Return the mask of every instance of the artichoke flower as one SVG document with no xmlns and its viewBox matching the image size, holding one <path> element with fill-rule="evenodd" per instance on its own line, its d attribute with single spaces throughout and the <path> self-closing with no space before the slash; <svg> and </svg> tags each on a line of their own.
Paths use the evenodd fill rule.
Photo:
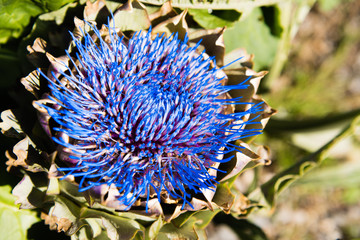
<svg viewBox="0 0 360 240">
<path fill-rule="evenodd" d="M 6 152 L 8 171 L 23 169 L 24 179 L 12 190 L 21 208 L 40 209 L 44 220 L 53 229 L 64 232 L 76 239 L 92 239 L 102 235 L 104 228 L 109 239 L 155 238 L 162 234 L 170 239 L 172 232 L 178 232 L 178 237 L 195 238 L 198 230 L 206 226 L 196 226 L 188 219 L 202 217 L 210 219 L 220 210 L 227 212 L 247 210 L 244 206 L 234 210 L 235 197 L 228 189 L 218 188 L 219 184 L 239 174 L 248 165 L 265 164 L 265 159 L 252 151 L 243 140 L 261 133 L 268 119 L 274 112 L 262 99 L 255 95 L 260 80 L 266 73 L 252 71 L 251 57 L 242 50 L 242 55 L 230 64 L 225 62 L 222 34 L 225 29 L 199 30 L 189 28 L 185 20 L 186 10 L 178 16 L 169 3 L 164 4 L 158 11 L 148 14 L 145 6 L 138 1 L 129 1 L 110 10 L 104 1 L 99 0 L 93 3 L 87 2 L 84 11 L 84 21 L 76 18 L 68 49 L 56 58 L 51 51 L 51 45 L 38 37 L 29 48 L 29 59 L 39 68 L 21 80 L 25 88 L 34 95 L 33 110 L 38 112 L 30 127 L 21 120 L 19 110 L 6 110 L 1 116 L 3 121 L 0 125 L 3 133 L 21 138 L 20 142 L 14 146 L 13 152 Z M 130 24 L 136 12 L 140 17 L 137 24 Z M 179 233 L 177 229 L 186 227 L 192 230 Z M 239 68 L 226 68 L 239 63 Z"/>
</svg>

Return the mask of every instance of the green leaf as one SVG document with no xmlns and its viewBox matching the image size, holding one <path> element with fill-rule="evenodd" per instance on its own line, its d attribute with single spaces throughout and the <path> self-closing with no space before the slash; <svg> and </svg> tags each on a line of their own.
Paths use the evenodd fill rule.
<svg viewBox="0 0 360 240">
<path fill-rule="evenodd" d="M 220 184 L 217 187 L 216 192 L 212 201 L 218 205 L 224 211 L 228 213 L 229 213 L 230 210 L 232 205 L 233 205 L 235 198 L 235 197 L 231 192 L 231 191 L 229 187 L 229 183 L 227 182 Z"/>
<path fill-rule="evenodd" d="M 83 207 L 81 210 L 80 217 L 81 219 L 96 218 L 101 218 L 102 223 L 107 231 L 107 234 L 110 239 L 132 239 L 138 237 L 144 237 L 145 232 L 145 228 L 139 222 L 148 224 L 147 223 L 150 218 L 154 223 L 156 219 L 129 212 L 117 212 L 111 213 L 105 210 L 106 208 L 102 209 L 98 209 Z M 155 222 L 154 228 L 158 228 L 157 227 Z M 127 216 L 133 217 L 129 219 Z"/>
<path fill-rule="evenodd" d="M 20 204 L 20 208 L 23 209 L 34 209 L 40 207 L 43 203 L 45 193 L 35 186 L 34 182 L 29 175 L 25 175 L 21 181 L 14 187 L 13 192 L 12 190 L 13 195 L 17 197 L 16 204 Z"/>
<path fill-rule="evenodd" d="M 274 12 L 275 17 L 274 21 L 275 25 L 270 27 L 273 33 L 279 33 L 281 27 L 281 33 L 280 40 L 278 44 L 276 54 L 273 60 L 270 71 L 269 75 L 267 77 L 266 86 L 271 89 L 273 88 L 280 75 L 284 65 L 288 59 L 288 55 L 290 51 L 291 45 L 291 41 L 297 32 L 298 28 L 305 18 L 311 7 L 317 0 L 294 0 L 292 1 L 284 1 L 278 4 L 275 9 L 277 9 L 275 13 Z"/>
<path fill-rule="evenodd" d="M 205 240 L 209 239 L 207 237 L 206 230 L 204 229 L 195 229 L 195 234 L 196 232 L 197 238 L 199 240 Z"/>
<path fill-rule="evenodd" d="M 224 33 L 224 40 L 226 48 L 226 53 L 232 52 L 231 51 L 240 47 L 245 48 L 247 52 L 251 54 L 255 54 L 254 62 L 255 64 L 255 70 L 261 69 L 271 65 L 273 61 L 276 54 L 279 38 L 275 37 L 271 34 L 270 30 L 265 23 L 263 19 L 261 10 L 258 8 L 253 10 L 251 14 L 244 20 L 240 20 L 239 22 L 235 23 L 234 27 L 227 29 Z"/>
<path fill-rule="evenodd" d="M 175 239 L 206 239 L 205 236 L 204 229 L 211 221 L 216 214 L 222 210 L 218 208 L 212 211 L 210 210 L 202 210 L 195 212 L 188 212 L 184 213 L 169 223 L 164 225 L 160 230 L 156 239 L 160 240 Z"/>
<path fill-rule="evenodd" d="M 289 0 L 255 0 L 257 1 L 249 0 L 219 0 L 215 1 L 211 0 L 172 0 L 171 3 L 173 7 L 180 8 L 213 9 L 235 9 L 240 11 L 244 11 L 258 7 L 263 6 L 271 5 L 280 2 L 284 2 Z M 142 0 L 140 1 L 149 4 L 160 5 L 164 4 L 167 0 Z"/>
<path fill-rule="evenodd" d="M 142 226 L 137 222 L 136 221 L 120 217 L 113 216 L 109 215 L 109 217 L 101 217 L 102 219 L 103 224 L 107 232 L 108 236 L 111 240 L 130 239 L 134 239 L 138 235 L 142 236 L 144 235 L 144 231 L 143 226 Z"/>
<path fill-rule="evenodd" d="M 39 16 L 39 19 L 43 21 L 50 21 L 54 20 L 59 26 L 63 22 L 67 12 L 69 9 L 74 7 L 78 4 L 74 3 L 72 4 L 67 4 L 67 5 L 63 7 L 58 9 L 50 12 L 48 13 L 43 14 Z"/>
<path fill-rule="evenodd" d="M 307 188 L 320 188 L 324 189 L 337 187 L 338 188 L 358 188 L 360 181 L 360 161 L 350 161 L 352 162 L 342 163 L 338 165 L 329 167 L 329 166 L 317 169 L 311 172 L 312 173 L 296 182 L 296 185 L 306 185 Z"/>
<path fill-rule="evenodd" d="M 146 239 L 156 239 L 156 237 L 158 234 L 161 228 L 164 224 L 162 217 L 159 217 L 151 226 L 146 229 Z"/>
<path fill-rule="evenodd" d="M 57 226 L 58 224 L 58 229 L 62 229 L 66 234 L 71 235 L 75 233 L 83 226 L 88 224 L 86 221 L 80 218 L 81 211 L 81 207 L 66 198 L 61 196 L 57 196 L 55 199 L 55 205 L 51 208 L 50 212 L 52 216 L 56 217 L 58 221 Z M 71 222 L 71 224 L 67 224 L 66 226 L 61 226 L 62 219 L 66 219 L 66 222 Z"/>
<path fill-rule="evenodd" d="M 76 0 L 40 0 L 40 4 L 42 5 L 42 8 L 47 10 L 48 11 L 52 11 L 56 10 L 69 3 L 71 3 L 75 1 Z"/>
<path fill-rule="evenodd" d="M 36 212 L 28 210 L 19 210 L 17 206 L 14 204 L 15 200 L 15 197 L 11 195 L 10 190 L 11 192 L 11 187 L 7 185 L 3 186 L 0 186 L 0 230 L 1 234 L 0 235 L 0 240 L 9 240 L 7 239 L 16 240 L 27 240 L 27 231 L 30 226 L 39 220 L 36 215 Z"/>
<path fill-rule="evenodd" d="M 59 183 L 60 188 L 62 193 L 65 195 L 70 199 L 76 203 L 82 204 L 86 203 L 86 200 L 85 195 L 83 192 L 79 192 L 79 186 L 66 180 L 60 180 Z"/>
<path fill-rule="evenodd" d="M 92 238 L 95 238 L 101 235 L 102 231 L 103 233 L 101 226 L 101 221 L 99 219 L 95 219 L 89 218 L 84 220 L 88 223 L 90 228 L 92 232 Z"/>
<path fill-rule="evenodd" d="M 81 217 L 84 218 L 92 218 L 96 217 L 103 216 L 102 213 L 106 213 L 104 212 L 110 213 L 115 216 L 118 217 L 124 218 L 137 221 L 142 223 L 143 224 L 149 225 L 158 219 L 155 217 L 149 216 L 145 214 L 138 213 L 129 211 L 125 211 L 119 212 L 120 211 L 115 211 L 114 208 L 108 207 L 105 206 L 97 202 L 95 202 L 92 206 L 92 208 L 88 208 L 82 209 Z"/>
<path fill-rule="evenodd" d="M 226 27 L 224 26 L 230 27 L 234 25 L 234 22 L 238 21 L 241 15 L 240 13 L 235 10 L 214 10 L 210 14 L 208 10 L 202 9 L 188 9 L 188 13 L 193 16 L 193 19 L 201 26 L 206 29 L 214 29 L 218 27 Z"/>
<path fill-rule="evenodd" d="M 267 182 L 261 186 L 261 190 L 267 202 L 271 205 L 273 205 L 275 201 L 278 194 L 288 186 L 296 180 L 302 177 L 307 172 L 322 162 L 326 158 L 327 154 L 336 144 L 342 140 L 355 132 L 360 126 L 360 115 L 352 121 L 353 122 L 334 138 L 318 150 L 312 154 L 302 159 L 287 169 L 279 173 Z"/>
<path fill-rule="evenodd" d="M 209 210 L 199 211 L 194 214 L 192 218 L 194 219 L 194 227 L 196 230 L 201 229 L 205 229 L 211 221 L 221 210 L 222 209 L 216 209 L 214 210 Z"/>
<path fill-rule="evenodd" d="M 41 0 L 37 1 L 27 0 L 2 0 L 0 3 L 0 44 L 5 43 L 12 37 L 16 38 L 20 37 L 24 29 L 30 22 L 31 18 L 48 11 L 53 11 L 58 9 L 66 4 L 76 1 L 74 0 Z"/>
<path fill-rule="evenodd" d="M 38 15 L 43 12 L 43 9 L 31 0 L 2 0 L 0 3 L 0 44 L 6 42 L 11 36 L 16 38 L 20 36 L 23 30 L 30 22 L 30 18 Z"/>
<path fill-rule="evenodd" d="M 159 233 L 157 237 L 157 240 L 162 240 L 181 239 L 197 239 L 197 235 L 194 230 L 194 223 L 193 221 L 189 221 L 185 224 L 180 228 L 179 228 L 175 226 L 171 223 L 166 224 L 161 228 Z"/>
<path fill-rule="evenodd" d="M 182 214 L 178 217 L 173 220 L 169 223 L 164 225 L 160 230 L 158 235 L 158 239 L 206 239 L 203 231 L 208 225 L 217 213 L 218 213 L 222 210 L 219 208 L 215 208 L 217 209 L 211 210 L 189 211 Z"/>
<path fill-rule="evenodd" d="M 173 218 L 172 222 L 175 226 L 179 228 L 187 222 L 196 212 L 194 211 L 188 211 L 186 212 L 185 212 L 180 215 L 174 219 Z"/>
</svg>

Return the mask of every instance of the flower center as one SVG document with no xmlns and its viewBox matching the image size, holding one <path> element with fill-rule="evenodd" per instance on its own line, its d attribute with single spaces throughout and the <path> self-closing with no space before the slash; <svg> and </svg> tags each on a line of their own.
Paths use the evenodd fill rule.
<svg viewBox="0 0 360 240">
<path fill-rule="evenodd" d="M 158 84 L 147 83 L 136 86 L 126 93 L 125 102 L 123 109 L 120 113 L 123 117 L 120 133 L 121 131 L 120 142 L 122 140 L 128 151 L 141 158 L 146 157 L 156 157 L 174 150 L 172 146 L 180 136 L 182 132 L 190 120 L 190 114 L 193 108 L 189 101 L 186 93 L 179 94 L 171 85 L 166 85 L 162 86 Z"/>
</svg>

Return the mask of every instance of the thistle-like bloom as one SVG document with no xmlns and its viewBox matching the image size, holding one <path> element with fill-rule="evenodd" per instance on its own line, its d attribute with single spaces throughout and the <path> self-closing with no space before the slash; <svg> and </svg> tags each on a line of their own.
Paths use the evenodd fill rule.
<svg viewBox="0 0 360 240">
<path fill-rule="evenodd" d="M 230 99 L 227 94 L 231 89 L 247 89 L 246 81 L 237 85 L 225 86 L 226 76 L 222 70 L 216 67 L 213 58 L 197 51 L 198 45 L 190 47 L 186 36 L 183 41 L 178 39 L 177 34 L 167 37 L 163 35 L 151 36 L 151 29 L 147 32 L 137 32 L 128 40 L 118 36 L 114 28 L 108 26 L 109 32 L 108 39 L 104 38 L 96 28 L 87 23 L 93 34 L 83 33 L 82 39 L 72 35 L 74 46 L 71 54 L 67 53 L 71 64 L 64 64 L 64 71 L 59 75 L 53 74 L 53 78 L 47 77 L 51 91 L 49 98 L 53 101 L 54 105 L 43 105 L 57 124 L 54 141 L 71 151 L 68 165 L 59 169 L 79 178 L 81 191 L 105 184 L 117 186 L 120 194 L 118 201 L 130 208 L 139 198 L 148 199 L 155 196 L 161 201 L 162 197 L 182 200 L 184 206 L 190 203 L 192 194 L 215 189 L 217 165 L 230 159 L 223 159 L 224 153 L 237 150 L 232 141 L 258 134 L 260 130 L 246 130 L 245 125 L 255 123 L 254 119 L 244 120 L 246 115 L 261 110 L 260 105 L 251 105 L 247 111 L 235 113 L 231 110 L 234 104 L 243 104 L 240 99 Z"/>
</svg>

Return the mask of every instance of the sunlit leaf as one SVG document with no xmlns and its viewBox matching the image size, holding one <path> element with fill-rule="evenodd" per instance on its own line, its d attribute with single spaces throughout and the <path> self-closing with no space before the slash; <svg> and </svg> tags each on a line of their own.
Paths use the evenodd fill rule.
<svg viewBox="0 0 360 240">
<path fill-rule="evenodd" d="M 39 3 L 43 8 L 44 9 L 48 11 L 52 11 L 56 10 L 60 8 L 66 4 L 76 1 L 74 0 L 40 0 Z"/>
<path fill-rule="evenodd" d="M 23 210 L 25 209 L 20 210 L 18 206 L 15 205 L 15 197 L 11 195 L 11 187 L 7 185 L 3 186 L 0 186 L 0 233 L 1 231 L 0 238 L 2 240 L 9 240 L 7 239 L 16 240 L 27 240 L 27 230 L 31 225 L 40 220 L 36 215 L 36 212 L 28 210 Z"/>
<path fill-rule="evenodd" d="M 272 63 L 276 54 L 279 38 L 275 37 L 271 34 L 270 30 L 265 23 L 263 19 L 261 10 L 258 8 L 253 10 L 251 14 L 244 20 L 235 23 L 234 27 L 226 30 L 224 34 L 224 40 L 226 48 L 226 53 L 228 53 L 240 46 L 246 49 L 247 52 L 256 56 L 254 59 L 255 66 L 255 70 L 264 68 L 267 66 L 271 66 Z"/>
<path fill-rule="evenodd" d="M 209 11 L 205 9 L 188 9 L 188 13 L 193 16 L 194 20 L 201 26 L 204 28 L 209 29 L 213 29 L 219 27 L 229 27 L 233 26 L 236 21 L 240 18 L 241 14 L 238 12 L 234 10 L 228 10 L 216 11 L 216 10 L 209 13 Z"/>
<path fill-rule="evenodd" d="M 36 16 L 44 12 L 48 11 L 52 11 L 57 9 L 70 2 L 72 2 L 75 0 L 59 0 L 61 1 L 53 0 L 32 1 L 30 0 L 7 0 L 3 1 L 0 1 L 0 43 L 6 43 L 10 37 L 19 38 L 24 29 L 30 22 L 31 18 Z"/>
<path fill-rule="evenodd" d="M 43 9 L 32 1 L 30 0 L 9 0 L 7 1 L 1 1 L 0 4 L 0 43 L 4 43 L 11 37 L 19 37 L 23 30 L 30 22 L 30 18 L 38 15 L 43 12 Z"/>
<path fill-rule="evenodd" d="M 119 10 L 114 13 L 114 18 L 110 21 L 110 25 L 114 24 L 115 26 L 116 27 L 123 31 L 127 30 L 131 30 L 138 31 L 136 30 L 146 29 L 150 27 L 150 20 L 145 8 L 142 4 L 135 0 L 133 1 L 129 1 L 120 7 Z"/>
</svg>

